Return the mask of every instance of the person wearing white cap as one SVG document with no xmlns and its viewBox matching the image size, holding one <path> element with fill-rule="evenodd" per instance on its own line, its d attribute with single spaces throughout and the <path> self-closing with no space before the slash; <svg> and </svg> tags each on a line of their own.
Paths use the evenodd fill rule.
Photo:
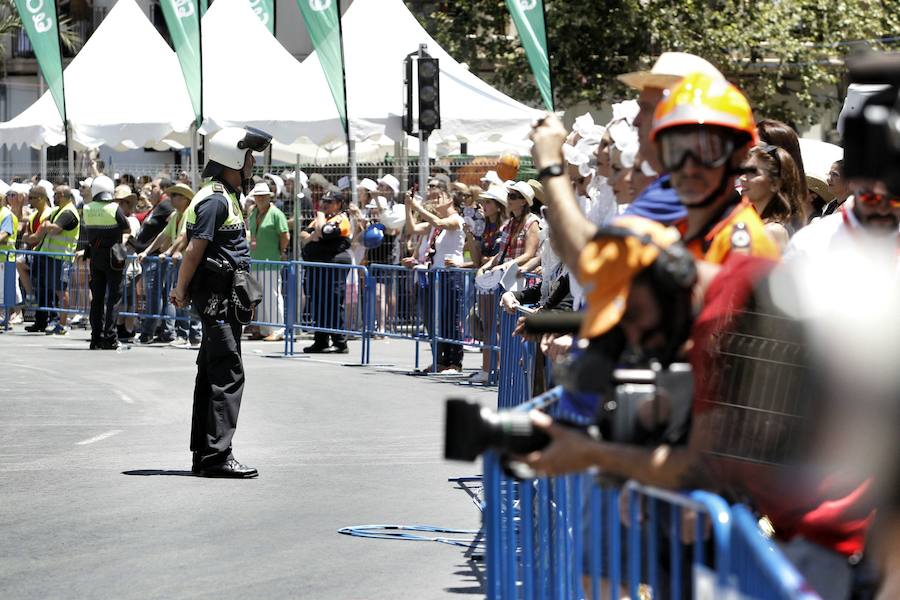
<svg viewBox="0 0 900 600">
<path fill-rule="evenodd" d="M 248 217 L 248 233 L 251 260 L 260 261 L 282 261 L 286 258 L 290 242 L 290 237 L 287 219 L 282 211 L 272 204 L 273 194 L 269 186 L 264 181 L 255 185 L 250 195 L 255 204 Z M 279 323 L 283 322 L 284 308 L 281 281 L 281 264 L 256 263 L 251 266 L 252 272 L 261 285 L 263 292 L 263 299 L 257 311 L 256 320 L 263 323 Z M 257 333 L 250 339 L 262 339 L 266 341 L 280 341 L 284 339 L 284 328 L 276 325 L 260 325 Z"/>
<path fill-rule="evenodd" d="M 496 170 L 489 170 L 480 180 L 482 184 L 482 188 L 485 190 L 489 189 L 492 186 L 502 186 L 505 184 L 498 174 Z"/>
<path fill-rule="evenodd" d="M 390 193 L 390 199 L 394 199 L 400 192 L 400 183 L 398 179 L 391 174 L 387 174 L 377 180 L 377 191 L 387 198 Z"/>
<path fill-rule="evenodd" d="M 534 189 L 525 181 L 512 182 L 508 181 L 505 186 L 509 220 L 501 227 L 499 252 L 478 269 L 480 273 L 510 266 L 510 263 L 515 263 L 519 266 L 523 265 L 536 256 L 539 244 L 539 218 L 530 211 L 534 198 Z"/>
</svg>

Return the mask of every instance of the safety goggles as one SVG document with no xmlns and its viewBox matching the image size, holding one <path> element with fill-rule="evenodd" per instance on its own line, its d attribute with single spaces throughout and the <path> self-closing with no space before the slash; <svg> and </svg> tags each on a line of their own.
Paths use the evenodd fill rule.
<svg viewBox="0 0 900 600">
<path fill-rule="evenodd" d="M 716 168 L 725 164 L 729 159 L 734 149 L 734 143 L 730 136 L 722 132 L 707 128 L 678 128 L 661 133 L 658 139 L 661 163 L 666 170 L 671 172 L 681 170 L 690 156 L 698 164 L 706 168 Z"/>
<path fill-rule="evenodd" d="M 900 196 L 893 195 L 879 194 L 869 190 L 858 190 L 854 196 L 857 201 L 864 205 L 872 207 L 877 206 L 884 200 L 887 200 L 891 207 L 892 208 L 900 208 Z"/>
</svg>

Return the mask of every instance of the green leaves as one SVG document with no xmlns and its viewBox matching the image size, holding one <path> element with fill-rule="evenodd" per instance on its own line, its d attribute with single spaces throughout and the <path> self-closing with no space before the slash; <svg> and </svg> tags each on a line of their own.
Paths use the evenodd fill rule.
<svg viewBox="0 0 900 600">
<path fill-rule="evenodd" d="M 583 100 L 598 106 L 635 95 L 616 81 L 617 74 L 648 67 L 662 51 L 673 50 L 692 52 L 709 60 L 749 95 L 758 117 L 777 118 L 799 126 L 817 119 L 824 107 L 838 105 L 838 84 L 844 72 L 843 57 L 864 47 L 879 49 L 900 49 L 900 42 L 859 42 L 897 35 L 900 30 L 900 11 L 896 11 L 896 0 L 705 0 L 583 0 L 576 2 L 546 0 L 551 65 L 558 107 L 564 108 Z M 502 0 L 443 0 L 435 3 L 430 14 L 416 14 L 428 31 L 456 59 L 466 63 L 485 80 L 519 100 L 539 107 L 539 96 Z"/>
</svg>

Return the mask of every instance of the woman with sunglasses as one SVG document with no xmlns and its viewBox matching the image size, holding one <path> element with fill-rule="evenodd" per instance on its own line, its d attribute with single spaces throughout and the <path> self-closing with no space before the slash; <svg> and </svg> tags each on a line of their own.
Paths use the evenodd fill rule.
<svg viewBox="0 0 900 600">
<path fill-rule="evenodd" d="M 525 182 L 507 182 L 507 207 L 509 218 L 500 230 L 499 251 L 479 269 L 479 274 L 508 266 L 512 263 L 522 266 L 533 258 L 537 253 L 540 242 L 539 229 L 539 217 L 530 212 L 534 199 L 534 189 Z"/>
<path fill-rule="evenodd" d="M 462 200 L 449 195 L 447 181 L 437 175 L 428 182 L 428 209 L 418 196 L 410 195 L 407 200 L 407 213 L 406 230 L 408 234 L 423 234 L 423 243 L 420 247 L 418 257 L 409 257 L 402 261 L 405 266 L 430 271 L 417 273 L 416 301 L 419 317 L 429 332 L 434 332 L 434 303 L 439 300 L 440 309 L 438 337 L 459 341 L 459 343 L 438 342 L 433 362 L 436 371 L 446 373 L 458 373 L 462 371 L 463 351 L 459 317 L 463 280 L 462 273 L 451 271 L 435 273 L 436 269 L 462 265 L 465 241 L 464 220 L 460 213 L 463 205 Z M 439 299 L 433 295 L 439 292 Z M 438 277 L 443 278 L 436 284 Z"/>
<path fill-rule="evenodd" d="M 782 252 L 787 245 L 790 237 L 806 223 L 801 195 L 800 174 L 796 164 L 787 151 L 782 148 L 767 144 L 762 144 L 751 149 L 744 165 L 745 170 L 739 180 L 743 196 L 750 201 L 764 222 L 766 232 L 776 243 Z"/>
</svg>

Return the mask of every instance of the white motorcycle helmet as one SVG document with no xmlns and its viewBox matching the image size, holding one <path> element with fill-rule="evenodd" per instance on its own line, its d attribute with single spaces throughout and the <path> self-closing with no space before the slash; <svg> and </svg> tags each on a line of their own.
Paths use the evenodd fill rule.
<svg viewBox="0 0 900 600">
<path fill-rule="evenodd" d="M 112 179 L 105 175 L 101 175 L 95 178 L 94 178 L 91 184 L 91 198 L 96 201 L 111 201 L 113 197 L 115 185 Z"/>
<path fill-rule="evenodd" d="M 239 171 L 243 168 L 247 152 L 263 152 L 271 142 L 272 136 L 256 128 L 227 127 L 220 130 L 207 140 L 206 145 L 207 163 L 202 174 L 204 178 L 220 175 L 223 168 Z M 243 184 L 245 195 L 252 187 L 252 180 L 248 174 L 243 174 Z"/>
</svg>

